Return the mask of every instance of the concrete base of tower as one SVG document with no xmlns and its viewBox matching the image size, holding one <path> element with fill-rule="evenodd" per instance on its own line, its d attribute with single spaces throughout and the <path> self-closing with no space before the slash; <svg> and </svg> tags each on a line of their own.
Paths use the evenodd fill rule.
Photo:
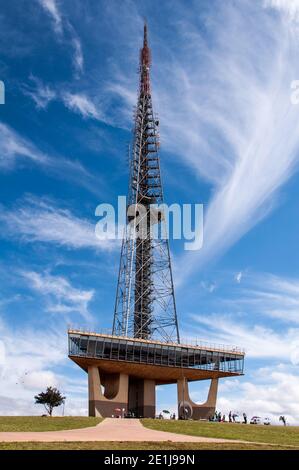
<svg viewBox="0 0 299 470">
<path fill-rule="evenodd" d="M 188 380 L 185 378 L 179 379 L 177 384 L 178 390 L 178 415 L 179 419 L 192 419 L 196 420 L 203 419 L 208 419 L 214 415 L 216 407 L 217 394 L 218 386 L 218 379 L 216 378 L 211 380 L 208 397 L 205 403 L 201 404 L 197 404 L 192 401 L 189 395 L 188 384 Z"/>
<path fill-rule="evenodd" d="M 129 379 L 129 394 L 128 409 L 131 414 L 137 417 L 155 418 L 155 388 L 156 384 L 154 380 L 144 379 L 139 378 L 130 376 Z"/>
<path fill-rule="evenodd" d="M 119 373 L 115 373 L 109 374 L 101 372 L 99 368 L 95 366 L 88 366 L 88 373 L 89 395 L 89 416 L 104 417 L 118 416 L 123 417 L 129 414 L 135 417 L 155 418 L 155 380 L 142 379 L 125 374 Z"/>
<path fill-rule="evenodd" d="M 110 417 L 113 415 L 118 415 L 122 416 L 127 413 L 128 397 L 128 375 L 124 374 L 101 374 L 97 366 L 88 366 L 88 373 L 89 399 L 89 416 L 104 417 Z"/>
</svg>

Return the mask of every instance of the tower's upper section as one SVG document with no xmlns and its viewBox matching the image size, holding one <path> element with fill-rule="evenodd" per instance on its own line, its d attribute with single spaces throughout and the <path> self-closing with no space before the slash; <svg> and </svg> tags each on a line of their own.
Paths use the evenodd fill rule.
<svg viewBox="0 0 299 470">
<path fill-rule="evenodd" d="M 144 95 L 150 95 L 150 76 L 149 72 L 151 63 L 151 52 L 148 46 L 147 27 L 146 22 L 144 25 L 144 37 L 143 46 L 140 52 L 140 93 Z"/>
<path fill-rule="evenodd" d="M 166 221 L 158 210 L 156 206 L 162 206 L 164 199 L 160 172 L 158 118 L 154 115 L 150 86 L 150 67 L 151 61 L 147 33 L 147 26 L 145 23 L 143 45 L 140 52 L 140 61 L 139 94 L 134 114 L 135 124 L 133 129 L 132 144 L 130 150 L 130 168 L 127 219 L 122 247 L 113 326 L 113 334 L 144 339 L 158 339 L 179 342 L 179 335 L 167 233 Z"/>
</svg>

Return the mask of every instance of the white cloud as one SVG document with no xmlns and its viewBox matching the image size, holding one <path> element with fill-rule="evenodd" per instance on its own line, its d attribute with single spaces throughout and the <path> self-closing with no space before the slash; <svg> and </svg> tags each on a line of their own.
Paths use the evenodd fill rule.
<svg viewBox="0 0 299 470">
<path fill-rule="evenodd" d="M 0 132 L 1 136 L 0 145 L 0 169 L 10 169 L 14 167 L 17 159 L 21 157 L 30 160 L 35 163 L 42 165 L 48 166 L 51 162 L 48 156 L 47 156 L 34 147 L 30 142 L 20 136 L 12 129 L 8 126 L 0 122 Z"/>
<path fill-rule="evenodd" d="M 85 118 L 102 119 L 98 110 L 95 105 L 85 94 L 73 93 L 66 92 L 62 94 L 62 98 L 66 106 L 71 110 L 80 114 Z"/>
<path fill-rule="evenodd" d="M 60 9 L 56 0 L 37 0 L 41 6 L 51 17 L 55 32 L 58 36 L 60 41 L 62 40 L 71 45 L 73 50 L 73 63 L 76 73 L 79 74 L 83 72 L 84 66 L 84 59 L 81 42 L 74 28 L 68 19 L 62 15 Z"/>
<path fill-rule="evenodd" d="M 36 105 L 37 109 L 43 109 L 47 108 L 48 104 L 56 98 L 57 94 L 55 90 L 46 85 L 38 78 L 32 75 L 31 74 L 30 78 L 34 83 L 35 87 L 23 86 L 23 90 L 24 94 L 32 98 Z"/>
<path fill-rule="evenodd" d="M 51 299 L 48 303 L 47 310 L 51 312 L 64 313 L 70 313 L 77 312 L 87 321 L 91 321 L 92 317 L 88 309 L 88 306 L 94 295 L 94 290 L 87 290 L 76 288 L 71 284 L 69 280 L 62 276 L 56 276 L 46 273 L 41 274 L 33 271 L 23 271 L 21 274 L 27 281 L 30 288 L 38 292 L 42 295 Z"/>
<path fill-rule="evenodd" d="M 84 187 L 95 194 L 99 194 L 99 177 L 90 174 L 79 161 L 69 159 L 61 156 L 55 157 L 49 155 L 41 151 L 31 142 L 20 135 L 13 129 L 7 125 L 0 122 L 0 132 L 1 136 L 0 143 L 0 171 L 10 171 L 20 166 L 26 162 L 30 162 L 40 167 L 49 174 L 59 179 L 68 179 Z"/>
<path fill-rule="evenodd" d="M 84 59 L 82 50 L 82 46 L 80 40 L 79 41 L 78 37 L 73 37 L 72 41 L 74 49 L 74 56 L 73 58 L 74 66 L 77 72 L 80 73 L 83 71 L 84 65 Z"/>
<path fill-rule="evenodd" d="M 83 372 L 81 379 L 71 377 L 72 369 L 64 369 L 63 375 L 55 372 L 56 367 L 62 368 L 66 365 L 71 366 L 71 362 L 67 356 L 67 346 L 65 325 L 58 321 L 53 324 L 48 320 L 47 326 L 41 329 L 26 327 L 19 328 L 14 326 L 13 330 L 7 327 L 0 319 L 0 326 L 1 346 L 6 351 L 0 366 L 1 385 L 0 398 L 0 409 L 2 415 L 39 415 L 45 412 L 43 407 L 34 404 L 34 396 L 48 386 L 57 386 L 67 398 L 65 405 L 65 414 L 74 415 L 87 415 L 86 399 L 87 395 L 87 378 Z M 61 415 L 62 411 L 61 407 L 55 410 L 54 414 Z"/>
<path fill-rule="evenodd" d="M 32 75 L 28 78 L 34 83 L 34 87 L 26 85 L 22 86 L 22 90 L 25 95 L 30 96 L 36 105 L 37 109 L 46 109 L 49 103 L 54 100 L 61 100 L 68 109 L 80 115 L 85 119 L 90 118 L 98 120 L 107 121 L 107 120 L 92 100 L 84 93 L 74 93 L 67 91 L 62 91 L 60 92 L 53 87 L 45 84 L 37 77 Z M 82 71 L 84 61 L 83 60 L 82 52 L 80 43 L 77 39 L 73 39 L 76 44 L 77 53 L 74 57 L 77 70 Z"/>
<path fill-rule="evenodd" d="M 267 7 L 271 7 L 286 15 L 291 21 L 298 21 L 299 19 L 299 0 L 264 0 L 264 5 Z"/>
<path fill-rule="evenodd" d="M 215 282 L 207 282 L 203 281 L 202 280 L 201 285 L 202 288 L 210 293 L 213 293 L 217 286 Z"/>
<path fill-rule="evenodd" d="M 28 394 L 27 393 L 23 399 L 24 394 L 18 389 L 6 395 L 0 395 L 0 405 L 1 415 L 6 416 L 32 416 L 45 414 L 44 406 L 35 404 L 33 396 L 41 391 L 43 388 L 36 388 L 34 393 Z M 60 407 L 54 409 L 53 416 L 61 416 L 63 412 L 65 416 L 88 416 L 87 401 L 85 397 L 76 398 L 68 393 L 68 389 L 63 389 L 62 392 L 67 393 L 64 408 Z M 87 395 L 87 389 L 84 394 Z M 11 398 L 15 396 L 19 398 Z"/>
<path fill-rule="evenodd" d="M 269 417 L 272 425 L 282 425 L 279 421 L 279 415 L 285 415 L 289 424 L 299 424 L 299 413 L 298 394 L 299 378 L 295 367 L 280 363 L 276 363 L 268 367 L 258 368 L 257 366 L 249 376 L 224 378 L 219 381 L 219 385 L 216 410 L 226 415 L 226 421 L 230 411 L 238 413 L 242 420 L 242 413 L 245 411 L 249 420 L 253 416 L 259 416 L 263 419 Z M 200 404 L 206 400 L 208 392 L 209 381 L 189 383 L 190 398 Z M 162 396 L 157 395 L 157 411 L 167 409 L 177 414 L 177 407 L 175 400 L 170 403 L 170 394 L 171 386 L 167 386 L 167 395 L 161 394 Z M 171 395 L 175 397 L 175 388 L 174 386 Z"/>
<path fill-rule="evenodd" d="M 25 372 L 24 376 L 19 379 L 21 381 L 18 383 L 23 383 L 25 389 L 32 390 L 37 390 L 35 389 L 44 390 L 49 386 L 56 387 L 60 386 L 59 385 L 59 381 L 55 374 L 51 371 L 44 370 L 42 371 Z"/>
<path fill-rule="evenodd" d="M 203 247 L 193 259 L 187 254 L 190 270 L 198 269 L 211 259 L 222 254 L 271 211 L 277 202 L 279 188 L 287 181 L 297 168 L 299 141 L 298 108 L 290 103 L 290 84 L 297 71 L 297 62 L 294 57 L 296 42 L 286 24 L 269 18 L 260 12 L 261 18 L 255 23 L 247 22 L 248 16 L 241 12 L 234 13 L 230 10 L 226 28 L 219 28 L 216 40 L 225 45 L 225 51 L 222 47 L 209 58 L 209 83 L 204 85 L 200 95 L 204 91 L 206 95 L 205 101 L 195 103 L 193 107 L 198 115 L 198 132 L 206 130 L 207 141 L 213 130 L 211 142 L 208 149 L 202 149 L 206 160 L 212 151 L 220 163 L 213 172 L 199 157 L 197 169 L 203 164 L 203 171 L 207 170 L 216 183 L 217 190 L 213 196 L 206 211 Z M 221 149 L 217 148 L 220 142 L 228 151 L 221 154 Z M 256 41 L 262 43 L 263 47 L 258 47 Z M 200 149 L 200 142 L 197 149 L 195 156 Z M 221 163 L 224 170 L 219 172 Z"/>
<path fill-rule="evenodd" d="M 41 370 L 47 363 L 49 369 L 54 365 L 60 365 L 66 358 L 66 352 L 65 332 L 60 323 L 56 322 L 49 327 L 47 331 L 43 330 L 37 332 L 35 328 L 21 326 L 20 328 L 14 326 L 13 330 L 7 327 L 0 319 L 1 340 L 4 345 L 5 351 L 4 372 L 7 373 L 14 370 L 15 377 L 22 377 L 29 370 Z M 15 362 L 15 366 L 11 365 Z M 56 324 L 57 330 L 55 328 Z"/>
<path fill-rule="evenodd" d="M 153 50 L 153 89 L 155 110 L 160 110 L 162 146 L 190 167 L 193 173 L 211 185 L 211 198 L 205 212 L 204 245 L 198 252 L 186 253 L 178 265 L 178 274 L 185 268 L 185 278 L 189 279 L 191 274 L 225 252 L 274 208 L 278 200 L 279 190 L 298 168 L 299 142 L 299 108 L 290 103 L 290 84 L 298 74 L 298 55 L 297 38 L 292 33 L 290 22 L 283 21 L 280 15 L 274 15 L 259 2 L 246 1 L 236 2 L 227 1 L 219 3 L 219 8 L 210 10 L 203 29 L 197 20 L 204 17 L 197 2 L 192 2 L 193 16 L 189 15 L 176 3 L 176 17 L 181 19 L 174 23 L 176 41 L 163 42 L 157 37 L 150 38 L 150 43 L 154 45 L 159 42 L 160 47 Z M 118 74 L 110 89 L 125 102 L 123 117 L 128 120 L 128 109 L 131 105 L 136 80 Z"/>
<path fill-rule="evenodd" d="M 252 274 L 248 276 L 247 283 L 244 287 L 238 299 L 233 300 L 234 303 L 247 308 L 253 309 L 261 314 L 275 318 L 288 323 L 293 322 L 299 325 L 299 279 L 293 278 L 284 278 L 265 273 L 263 274 Z"/>
<path fill-rule="evenodd" d="M 65 336 L 53 330 L 43 330 L 37 331 L 36 329 L 26 328 L 10 330 L 0 321 L 1 340 L 5 349 L 5 359 L 2 364 L 1 385 L 1 392 L 0 403 L 7 397 L 18 397 L 18 401 L 23 402 L 24 407 L 23 414 L 26 408 L 23 400 L 28 403 L 33 403 L 33 392 L 40 392 L 40 386 L 44 386 L 47 377 L 53 383 L 57 384 L 58 380 L 50 369 L 55 365 L 62 365 L 66 358 Z M 41 374 L 41 380 L 38 382 L 38 374 Z M 1 413 L 10 414 L 5 412 L 1 406 Z M 17 414 L 12 407 L 12 414 Z M 18 412 L 18 406 L 15 411 Z"/>
<path fill-rule="evenodd" d="M 277 359 L 283 361 L 287 361 L 291 364 L 294 351 L 298 344 L 298 340 L 299 328 L 289 328 L 286 330 L 277 331 L 261 324 L 249 324 L 237 318 L 233 320 L 231 315 L 219 314 L 211 314 L 208 316 L 190 315 L 193 321 L 193 335 L 199 338 L 206 338 L 208 334 L 210 343 L 223 344 L 228 344 L 240 346 L 245 349 L 246 355 L 250 358 Z"/>
<path fill-rule="evenodd" d="M 258 325 L 252 319 L 248 322 L 248 317 L 244 314 L 236 316 L 231 314 L 211 314 L 204 316 L 192 315 L 192 331 L 194 336 L 206 338 L 208 336 L 211 344 L 223 344 L 240 345 L 245 348 L 246 353 L 245 360 L 245 377 L 225 379 L 220 381 L 217 408 L 227 415 L 230 410 L 241 413 L 246 412 L 249 416 L 258 415 L 262 417 L 270 417 L 274 424 L 278 424 L 279 415 L 286 415 L 291 424 L 299 423 L 298 391 L 299 379 L 297 372 L 299 353 L 299 328 L 283 328 L 275 329 L 262 324 L 264 311 L 255 306 L 256 314 L 260 317 Z M 193 400 L 204 400 L 197 391 L 192 391 Z M 258 369 L 261 359 L 266 366 Z M 238 304 L 239 298 L 231 302 Z"/>
<path fill-rule="evenodd" d="M 243 274 L 240 270 L 240 272 L 236 273 L 234 277 L 234 280 L 239 284 L 240 284 L 243 276 Z"/>
<path fill-rule="evenodd" d="M 253 416 L 270 417 L 272 424 L 279 424 L 279 415 L 285 415 L 289 424 L 299 424 L 299 411 L 298 396 L 299 378 L 295 369 L 283 364 L 279 364 L 270 368 L 263 368 L 259 369 L 254 373 L 251 381 L 246 380 L 246 378 L 224 380 L 220 381 L 219 388 L 219 398 L 217 404 L 217 408 L 228 415 L 230 410 L 241 413 L 246 412 L 249 418 Z"/>
<path fill-rule="evenodd" d="M 6 352 L 4 343 L 1 339 L 0 342 L 0 378 L 1 378 L 3 370 L 5 365 L 6 359 Z"/>
<path fill-rule="evenodd" d="M 47 199 L 37 199 L 32 197 L 28 197 L 22 203 L 10 211 L 3 209 L 0 214 L 0 219 L 4 224 L 6 228 L 6 234 L 12 237 L 16 237 L 25 243 L 50 243 L 72 249 L 78 249 L 85 248 L 99 250 L 111 250 L 118 247 L 119 242 L 111 239 L 98 239 L 95 235 L 95 229 L 96 221 L 93 223 L 85 219 L 80 218 L 71 213 L 69 209 L 63 209 L 56 206 L 54 202 Z M 2 236 L 5 236 L 5 231 L 2 231 Z"/>
<path fill-rule="evenodd" d="M 246 271 L 246 277 L 241 276 L 242 281 L 242 285 L 236 289 L 230 284 L 225 284 L 224 276 L 221 276 L 221 281 L 225 294 L 219 297 L 215 296 L 214 303 L 211 308 L 220 312 L 220 316 L 223 310 L 237 315 L 242 314 L 252 323 L 253 319 L 259 318 L 260 320 L 269 323 L 269 317 L 278 321 L 273 323 L 275 328 L 279 328 L 292 325 L 299 325 L 299 278 L 282 277 L 268 273 L 257 273 Z M 238 283 L 239 273 L 234 276 L 235 283 Z"/>
<path fill-rule="evenodd" d="M 34 87 L 26 85 L 22 85 L 22 90 L 25 95 L 30 97 L 36 103 L 36 108 L 45 110 L 50 102 L 54 100 L 61 100 L 66 107 L 68 109 L 80 115 L 85 119 L 90 118 L 103 121 L 108 123 L 108 120 L 91 99 L 84 93 L 73 93 L 65 90 L 60 92 L 56 89 L 45 84 L 37 77 L 32 75 L 29 77 L 34 83 Z M 78 41 L 78 54 L 74 57 L 78 71 L 82 69 L 83 65 L 83 57 L 81 53 L 80 43 Z"/>
<path fill-rule="evenodd" d="M 54 28 L 57 33 L 61 34 L 63 30 L 62 21 L 62 16 L 58 7 L 56 0 L 38 0 L 38 1 L 42 7 L 50 16 L 53 21 Z"/>
</svg>

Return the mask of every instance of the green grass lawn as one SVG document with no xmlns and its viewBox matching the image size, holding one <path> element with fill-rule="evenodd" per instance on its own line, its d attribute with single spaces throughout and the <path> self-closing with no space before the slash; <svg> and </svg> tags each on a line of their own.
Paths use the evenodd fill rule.
<svg viewBox="0 0 299 470">
<path fill-rule="evenodd" d="M 35 431 L 54 431 L 83 428 L 94 426 L 101 422 L 101 418 L 87 417 L 54 417 L 26 416 L 2 416 L 0 419 L 0 432 Z"/>
<path fill-rule="evenodd" d="M 285 450 L 287 447 L 279 446 L 249 444 L 225 443 L 221 444 L 207 443 L 161 442 L 53 442 L 49 443 L 37 442 L 12 442 L 10 443 L 0 443 L 0 451 L 3 450 L 150 450 L 230 450 Z"/>
<path fill-rule="evenodd" d="M 217 423 L 201 421 L 187 421 L 142 419 L 142 424 L 151 429 L 189 435 L 216 438 L 232 439 L 273 444 L 284 446 L 296 446 L 299 450 L 299 427 L 287 426 L 275 426 L 233 424 L 229 423 Z"/>
<path fill-rule="evenodd" d="M 197 436 L 231 439 L 243 441 L 249 441 L 249 443 L 208 443 L 166 442 L 54 442 L 50 443 L 36 442 L 12 442 L 8 443 L 0 442 L 0 450 L 55 450 L 102 450 L 219 450 L 257 450 L 265 449 L 270 450 L 299 449 L 299 427 L 267 426 L 244 425 L 224 423 L 213 423 L 201 421 L 179 421 L 142 419 L 142 424 L 146 427 L 157 430 Z M 35 417 L 0 417 L 0 432 L 31 431 L 52 431 L 83 428 L 93 426 L 101 422 L 101 418 L 81 417 Z"/>
</svg>

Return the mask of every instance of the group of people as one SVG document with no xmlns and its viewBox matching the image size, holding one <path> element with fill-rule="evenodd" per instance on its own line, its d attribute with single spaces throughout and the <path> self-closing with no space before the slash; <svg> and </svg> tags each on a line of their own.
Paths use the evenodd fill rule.
<svg viewBox="0 0 299 470">
<path fill-rule="evenodd" d="M 170 414 L 170 419 L 175 420 L 176 418 L 176 414 L 174 413 L 172 414 Z M 159 419 L 164 419 L 163 413 L 161 411 L 160 414 L 158 416 Z"/>
<path fill-rule="evenodd" d="M 211 421 L 221 422 L 225 422 L 226 420 L 226 415 L 221 413 L 219 410 L 219 412 L 215 411 L 214 415 L 208 419 Z M 228 417 L 228 421 L 231 423 L 236 422 L 236 418 L 238 417 L 238 414 L 234 413 L 231 411 L 230 410 Z M 247 424 L 247 414 L 244 412 L 242 416 L 243 416 L 243 424 Z"/>
</svg>

